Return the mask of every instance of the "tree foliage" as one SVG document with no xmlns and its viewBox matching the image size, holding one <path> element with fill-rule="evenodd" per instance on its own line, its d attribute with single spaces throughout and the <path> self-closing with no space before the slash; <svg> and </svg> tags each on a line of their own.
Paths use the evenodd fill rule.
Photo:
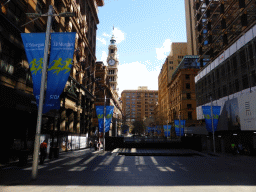
<svg viewBox="0 0 256 192">
<path fill-rule="evenodd" d="M 138 135 L 136 134 L 144 134 L 145 130 L 145 126 L 143 122 L 144 121 L 136 121 L 132 123 L 134 124 L 133 125 L 132 134 Z"/>
</svg>

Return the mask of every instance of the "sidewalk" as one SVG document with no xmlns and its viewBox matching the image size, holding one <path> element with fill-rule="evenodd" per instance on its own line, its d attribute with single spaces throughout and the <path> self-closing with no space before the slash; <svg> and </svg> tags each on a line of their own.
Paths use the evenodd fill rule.
<svg viewBox="0 0 256 192">
<path fill-rule="evenodd" d="M 239 158 L 237 159 L 244 158 L 255 159 L 256 161 L 256 155 L 249 155 L 251 156 L 245 155 L 239 155 L 241 154 L 234 155 L 230 153 L 223 153 L 217 152 L 215 153 L 211 151 L 204 151 L 198 152 L 200 151 L 194 151 L 205 156 L 212 157 L 216 157 L 231 158 Z"/>
<path fill-rule="evenodd" d="M 90 148 L 87 148 L 83 149 L 68 151 L 64 151 L 59 153 L 59 158 L 66 156 L 66 155 L 70 155 L 72 151 L 73 152 L 80 152 L 87 151 L 91 153 L 97 153 L 100 151 L 96 151 L 93 149 L 91 150 Z M 11 166 L 19 166 L 19 159 L 11 161 L 8 161 L 10 162 L 4 164 L 0 164 L 0 168 Z M 23 165 L 26 166 L 30 163 L 32 163 L 33 159 L 33 156 L 31 155 L 29 155 L 27 161 L 27 165 Z M 58 159 L 58 158 L 54 158 L 54 157 L 51 159 L 49 159 L 49 155 L 48 153 L 46 160 L 45 158 L 45 162 L 56 159 Z"/>
</svg>

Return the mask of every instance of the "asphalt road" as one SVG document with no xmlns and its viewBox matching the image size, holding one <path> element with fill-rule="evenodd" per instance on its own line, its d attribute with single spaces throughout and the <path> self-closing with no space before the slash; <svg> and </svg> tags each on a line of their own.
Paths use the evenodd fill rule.
<svg viewBox="0 0 256 192">
<path fill-rule="evenodd" d="M 165 150 L 165 155 L 161 156 L 161 151 L 154 157 L 154 151 L 147 150 L 143 156 L 143 150 L 137 155 L 128 155 L 125 153 L 113 153 L 109 152 L 101 153 L 92 153 L 88 150 L 65 153 L 61 154 L 59 159 L 47 160 L 44 165 L 39 165 L 38 176 L 37 180 L 31 180 L 31 162 L 25 167 L 18 167 L 15 165 L 0 168 L 0 191 L 60 191 L 129 191 L 133 190 L 138 191 L 170 191 L 170 189 L 176 191 L 256 191 L 256 158 L 244 156 L 216 156 L 202 155 L 186 150 L 174 151 L 175 155 L 168 155 Z"/>
</svg>

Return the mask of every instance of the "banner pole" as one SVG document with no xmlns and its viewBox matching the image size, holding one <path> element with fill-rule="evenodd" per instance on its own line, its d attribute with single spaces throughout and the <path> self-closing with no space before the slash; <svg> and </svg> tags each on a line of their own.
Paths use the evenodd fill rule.
<svg viewBox="0 0 256 192">
<path fill-rule="evenodd" d="M 53 8 L 50 4 L 48 12 L 48 19 L 47 24 L 46 35 L 44 51 L 43 65 L 41 81 L 40 94 L 39 104 L 38 111 L 37 123 L 35 139 L 34 148 L 33 160 L 32 169 L 32 179 L 36 179 L 38 171 L 39 150 L 40 144 L 40 136 L 42 119 L 42 115 L 44 96 L 45 84 L 47 68 L 48 55 L 49 47 L 50 33 L 52 16 L 53 10 Z"/>
<path fill-rule="evenodd" d="M 210 97 L 211 103 L 211 115 L 212 125 L 213 139 L 213 144 L 214 154 L 215 152 L 215 136 L 214 131 L 213 118 L 213 106 L 212 97 Z"/>
<path fill-rule="evenodd" d="M 104 103 L 103 118 L 103 152 L 105 152 L 105 118 L 106 110 L 105 112 L 106 108 L 106 96 L 105 94 Z M 106 93 L 105 89 L 104 92 Z"/>
</svg>

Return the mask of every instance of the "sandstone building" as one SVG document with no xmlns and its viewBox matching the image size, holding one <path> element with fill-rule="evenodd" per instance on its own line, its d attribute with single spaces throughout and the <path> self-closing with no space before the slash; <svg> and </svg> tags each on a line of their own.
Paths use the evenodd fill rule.
<svg viewBox="0 0 256 192">
<path fill-rule="evenodd" d="M 47 13 L 49 5 L 52 5 L 55 13 L 70 12 L 74 12 L 76 17 L 63 17 L 55 16 L 52 22 L 52 28 L 51 32 L 76 32 L 75 52 L 73 62 L 73 66 L 67 83 L 61 98 L 61 106 L 60 110 L 48 113 L 43 115 L 42 134 L 50 135 L 56 145 L 62 143 L 63 137 L 67 143 L 72 144 L 70 149 L 75 149 L 80 146 L 86 147 L 87 134 L 94 131 L 95 127 L 92 126 L 92 113 L 94 108 L 95 74 L 95 65 L 96 59 L 95 55 L 96 45 L 96 32 L 99 21 L 98 16 L 98 6 L 104 6 L 104 0 L 79 0 L 75 1 L 67 0 L 28 0 L 26 1 L 19 0 L 15 1 L 5 1 L 6 3 L 1 2 L 0 19 L 1 20 L 0 27 L 0 94 L 1 105 L 0 105 L 2 124 L 7 127 L 2 127 L 2 134 L 5 135 L 5 148 L 2 156 L 8 161 L 8 155 L 13 151 L 30 148 L 35 134 L 36 125 L 37 109 L 33 92 L 33 84 L 20 33 L 34 33 L 46 31 L 47 17 L 41 17 L 29 23 L 33 18 L 28 17 L 25 13 Z M 75 140 L 72 139 L 76 136 L 83 136 L 83 145 L 77 145 Z M 68 149 L 66 144 L 64 151 Z"/>
</svg>

